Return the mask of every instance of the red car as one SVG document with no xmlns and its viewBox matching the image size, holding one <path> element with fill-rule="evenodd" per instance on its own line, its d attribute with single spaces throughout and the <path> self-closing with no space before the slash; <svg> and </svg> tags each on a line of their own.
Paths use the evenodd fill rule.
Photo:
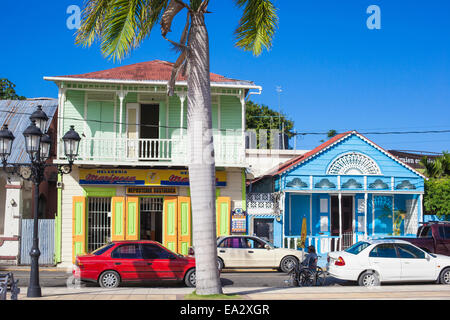
<svg viewBox="0 0 450 320">
<path fill-rule="evenodd" d="M 176 280 L 183 281 L 188 287 L 194 287 L 196 283 L 195 264 L 195 259 L 192 257 L 186 257 L 175 253 L 162 246 L 160 243 L 153 241 L 146 241 L 120 241 L 109 243 L 87 255 L 77 256 L 75 265 L 77 266 L 73 272 L 74 277 L 83 281 L 93 281 L 98 283 L 101 287 L 108 288 L 114 288 L 119 286 L 121 282 L 132 281 L 137 282 L 141 281 L 164 280 Z"/>
</svg>

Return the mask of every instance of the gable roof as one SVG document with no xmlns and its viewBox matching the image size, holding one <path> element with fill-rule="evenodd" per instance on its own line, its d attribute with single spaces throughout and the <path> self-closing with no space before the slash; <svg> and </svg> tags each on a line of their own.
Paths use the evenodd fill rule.
<svg viewBox="0 0 450 320">
<path fill-rule="evenodd" d="M 174 63 L 158 60 L 153 60 L 134 64 L 116 67 L 111 69 L 75 75 L 69 75 L 53 77 L 44 77 L 45 80 L 76 81 L 107 82 L 120 82 L 143 83 L 153 83 L 157 82 L 162 83 L 166 83 L 170 80 Z M 232 79 L 218 74 L 210 73 L 211 83 L 220 84 L 227 86 L 232 85 L 253 88 L 259 88 L 251 81 Z M 188 80 L 184 77 L 180 73 L 177 78 L 177 82 L 185 82 Z"/>
<path fill-rule="evenodd" d="M 8 129 L 12 132 L 15 138 L 12 147 L 11 154 L 8 158 L 8 163 L 29 163 L 30 161 L 25 149 L 25 140 L 22 132 L 31 124 L 29 117 L 36 109 L 38 105 L 41 105 L 43 110 L 49 118 L 47 125 L 47 131 L 50 126 L 53 119 L 56 115 L 56 111 L 58 106 L 58 99 L 41 98 L 43 99 L 13 100 L 0 100 L 0 127 L 6 124 L 8 125 Z"/>
<path fill-rule="evenodd" d="M 286 172 L 292 170 L 301 164 L 305 162 L 327 150 L 333 146 L 339 143 L 346 138 L 351 135 L 355 135 L 367 143 L 381 152 L 409 170 L 425 179 L 427 179 L 424 175 L 414 169 L 400 160 L 396 157 L 373 142 L 359 133 L 355 131 L 350 131 L 336 135 L 314 149 L 302 155 L 295 157 L 272 169 L 269 172 L 251 182 L 255 182 L 265 177 L 270 176 L 276 176 Z"/>
</svg>

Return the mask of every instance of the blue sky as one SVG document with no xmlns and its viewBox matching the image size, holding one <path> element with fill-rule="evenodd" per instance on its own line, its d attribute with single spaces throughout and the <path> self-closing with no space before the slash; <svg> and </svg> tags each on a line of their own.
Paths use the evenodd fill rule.
<svg viewBox="0 0 450 320">
<path fill-rule="evenodd" d="M 277 85 L 282 87 L 280 98 L 282 111 L 295 122 L 296 130 L 300 132 L 325 132 L 333 128 L 339 132 L 356 129 L 360 132 L 450 130 L 450 0 L 354 0 L 342 1 L 334 0 L 310 1 L 276 0 L 280 22 L 271 50 L 256 57 L 235 47 L 233 34 L 241 14 L 232 0 L 212 0 L 207 22 L 210 38 L 211 71 L 232 78 L 251 80 L 263 87 L 262 95 L 250 97 L 254 101 L 278 109 Z M 16 84 L 17 93 L 30 97 L 57 97 L 57 89 L 54 84 L 43 80 L 43 76 L 76 74 L 106 69 L 121 65 L 157 59 L 173 61 L 177 58 L 166 41 L 162 39 L 158 28 L 153 31 L 149 39 L 120 64 L 103 58 L 98 47 L 85 48 L 74 45 L 74 30 L 67 29 L 66 22 L 69 16 L 66 11 L 70 5 L 82 5 L 84 0 L 32 1 L 19 2 L 10 0 L 2 0 L 0 23 L 2 34 L 0 57 L 0 77 L 6 77 Z M 450 133 L 435 134 L 367 135 L 372 140 L 386 149 L 435 151 L 450 150 Z M 381 10 L 381 30 L 368 30 L 366 8 L 377 4 Z M 297 148 L 302 149 L 313 149 L 324 136 L 308 135 L 297 140 Z M 183 17 L 177 21 L 174 29 L 185 21 Z"/>
</svg>

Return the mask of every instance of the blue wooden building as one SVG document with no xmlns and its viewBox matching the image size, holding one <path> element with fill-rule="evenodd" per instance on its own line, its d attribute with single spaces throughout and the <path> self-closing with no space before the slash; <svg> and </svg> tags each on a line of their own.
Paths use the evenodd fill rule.
<svg viewBox="0 0 450 320">
<path fill-rule="evenodd" d="M 404 236 L 415 235 L 419 223 L 423 218 L 422 206 L 424 189 L 424 176 L 356 131 L 351 131 L 336 136 L 311 151 L 287 161 L 262 177 L 252 182 L 250 188 L 260 193 L 271 193 L 277 200 L 279 209 L 264 217 L 266 219 L 273 219 L 271 229 L 274 246 L 296 248 L 301 235 L 302 223 L 306 223 L 307 236 L 306 245 L 315 245 L 319 253 L 345 249 L 361 239 L 398 235 Z M 249 226 L 254 223 L 250 220 L 262 218 L 255 215 L 249 215 Z"/>
</svg>

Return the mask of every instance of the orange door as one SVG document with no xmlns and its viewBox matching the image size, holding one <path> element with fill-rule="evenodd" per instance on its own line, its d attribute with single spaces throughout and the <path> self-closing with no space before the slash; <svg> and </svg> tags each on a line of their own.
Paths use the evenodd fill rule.
<svg viewBox="0 0 450 320">
<path fill-rule="evenodd" d="M 178 197 L 178 252 L 184 255 L 188 254 L 189 247 L 191 246 L 191 204 L 190 197 Z"/>
<path fill-rule="evenodd" d="M 165 197 L 164 202 L 164 210 L 163 214 L 164 218 L 164 246 L 170 250 L 174 252 L 178 252 L 178 197 Z"/>
</svg>

